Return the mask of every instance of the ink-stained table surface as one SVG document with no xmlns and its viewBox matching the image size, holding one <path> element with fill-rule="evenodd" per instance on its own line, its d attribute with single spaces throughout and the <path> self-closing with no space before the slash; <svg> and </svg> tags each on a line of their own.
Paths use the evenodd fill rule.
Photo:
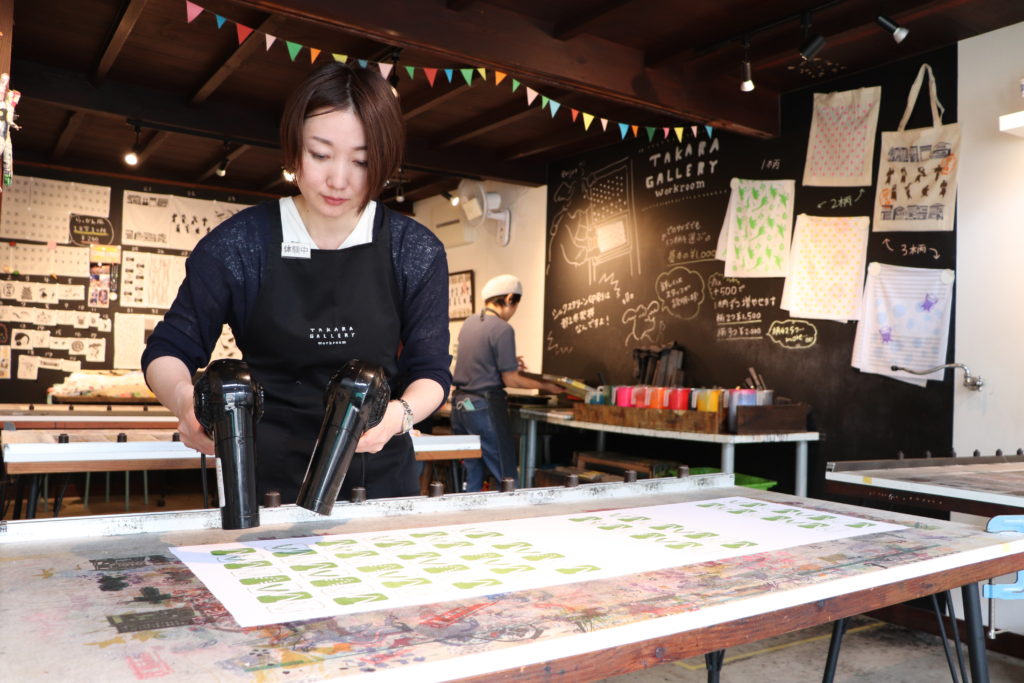
<svg viewBox="0 0 1024 683">
<path fill-rule="evenodd" d="M 826 469 L 826 491 L 946 511 L 954 511 L 987 516 L 1024 513 L 1024 455 L 994 456 L 829 462 Z"/>
<path fill-rule="evenodd" d="M 262 527 L 243 531 L 220 531 L 216 510 L 0 523 L 0 680 L 175 680 L 344 681 L 518 680 L 592 680 L 748 642 L 954 588 L 1024 568 L 1024 534 L 988 534 L 972 526 L 730 486 L 732 476 L 721 474 L 620 484 L 592 484 L 569 489 L 531 489 L 508 493 L 466 494 L 337 505 L 332 517 L 320 517 L 292 506 L 261 510 Z M 903 525 L 898 530 L 598 580 L 335 617 L 243 628 L 167 548 L 186 545 L 401 529 L 547 516 L 711 499 L 740 495 L 768 503 Z"/>
</svg>

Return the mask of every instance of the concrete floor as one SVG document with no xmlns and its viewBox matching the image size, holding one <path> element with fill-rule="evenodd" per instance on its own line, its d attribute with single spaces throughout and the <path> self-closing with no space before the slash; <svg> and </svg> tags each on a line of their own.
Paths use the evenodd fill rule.
<svg viewBox="0 0 1024 683">
<path fill-rule="evenodd" d="M 939 637 L 863 617 L 851 619 L 843 642 L 835 679 L 836 683 L 940 683 L 952 680 Z M 825 625 L 749 644 L 726 651 L 720 679 L 721 683 L 809 683 L 821 681 L 831 634 L 831 625 Z M 667 664 L 626 675 L 604 679 L 606 683 L 699 683 L 707 680 L 704 658 L 698 657 Z M 988 659 L 991 683 L 1024 683 L 1024 660 L 990 651 Z"/>
<path fill-rule="evenodd" d="M 940 683 L 952 680 L 939 637 L 863 617 L 855 617 L 850 623 L 844 638 L 835 679 L 836 683 Z M 824 625 L 727 650 L 720 678 L 721 683 L 811 683 L 821 680 L 831 634 L 831 625 Z M 701 683 L 708 679 L 703 656 L 666 664 L 630 674 L 604 679 L 605 683 Z M 132 481 L 131 512 L 202 508 L 202 495 L 176 493 L 167 497 L 165 505 L 158 505 L 160 485 L 152 481 L 148 505 L 143 502 L 140 482 L 136 473 Z M 102 475 L 93 484 L 92 496 L 86 510 L 79 495 L 67 497 L 60 517 L 88 514 L 116 514 L 126 512 L 123 494 L 112 495 L 109 502 L 104 501 Z M 1024 683 L 1024 659 L 991 652 L 988 657 L 991 683 Z M 52 508 L 45 513 L 40 506 L 39 516 L 52 516 Z"/>
</svg>

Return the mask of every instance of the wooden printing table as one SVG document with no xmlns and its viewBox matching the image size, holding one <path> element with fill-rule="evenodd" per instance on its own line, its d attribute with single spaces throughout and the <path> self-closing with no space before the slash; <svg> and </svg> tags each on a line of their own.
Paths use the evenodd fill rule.
<svg viewBox="0 0 1024 683">
<path fill-rule="evenodd" d="M 974 682 L 989 680 L 976 582 L 1024 568 L 1024 533 L 989 534 L 972 526 L 732 486 L 729 474 L 498 493 L 474 493 L 338 504 L 330 518 L 290 506 L 261 510 L 261 528 L 234 532 L 220 530 L 216 510 L 0 523 L 0 680 L 93 679 L 123 681 L 160 677 L 177 680 L 344 681 L 587 681 L 731 647 L 962 586 Z M 568 514 L 722 498 L 727 496 L 905 525 L 896 530 L 612 578 L 303 621 L 243 628 L 167 548 L 185 545 L 389 530 Z M 45 643 L 45 653 L 25 643 Z"/>
<path fill-rule="evenodd" d="M 1024 455 L 990 456 L 828 462 L 826 468 L 826 491 L 833 493 L 944 511 L 953 511 L 990 517 L 998 515 L 1024 513 Z"/>
<path fill-rule="evenodd" d="M 632 427 L 576 421 L 571 410 L 524 408 L 519 409 L 519 414 L 526 424 L 526 434 L 524 462 L 520 477 L 522 486 L 532 485 L 536 464 L 537 440 L 537 422 L 541 422 L 597 432 L 598 441 L 597 450 L 603 450 L 606 433 L 613 433 L 696 442 L 716 443 L 720 445 L 720 468 L 722 472 L 731 474 L 735 472 L 735 445 L 789 442 L 795 444 L 795 495 L 807 496 L 808 442 L 820 440 L 819 432 L 807 432 L 752 434 L 746 435 L 690 432 Z"/>
<path fill-rule="evenodd" d="M 5 430 L 22 429 L 176 429 L 178 422 L 171 412 L 162 406 L 106 404 L 102 405 L 50 404 L 0 404 L 0 424 Z"/>
<path fill-rule="evenodd" d="M 19 429 L 0 432 L 3 443 L 3 464 L 6 475 L 30 475 L 26 517 L 35 518 L 39 474 L 194 469 L 204 466 L 201 454 L 172 439 L 175 430 L 154 430 L 134 429 L 123 432 L 127 441 L 118 443 L 118 433 L 112 429 L 79 429 L 73 430 L 51 429 Z M 412 439 L 417 460 L 432 461 L 481 457 L 479 436 L 472 435 L 415 435 Z M 69 441 L 58 444 L 58 438 L 66 435 Z M 16 508 L 15 519 L 20 518 L 20 505 Z M 215 466 L 214 458 L 210 458 L 209 466 Z"/>
</svg>

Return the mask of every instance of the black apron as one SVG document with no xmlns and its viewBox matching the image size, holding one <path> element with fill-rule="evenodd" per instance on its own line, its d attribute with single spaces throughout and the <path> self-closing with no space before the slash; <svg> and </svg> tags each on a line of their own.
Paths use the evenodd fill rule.
<svg viewBox="0 0 1024 683">
<path fill-rule="evenodd" d="M 244 334 L 238 344 L 256 379 L 264 386 L 264 414 L 256 429 L 257 490 L 261 497 L 267 490 L 279 490 L 282 503 L 294 503 L 324 416 L 324 393 L 329 377 L 349 359 L 358 359 L 383 366 L 394 393 L 401 325 L 400 306 L 392 259 L 387 208 L 377 205 L 372 243 L 339 250 L 311 250 L 309 259 L 281 257 L 282 230 L 279 206 L 275 203 L 267 206 L 272 226 L 270 244 L 260 290 Z M 380 453 L 355 455 L 338 500 L 349 500 L 353 486 L 366 486 L 368 498 L 416 495 L 419 490 L 411 439 L 408 434 L 393 437 Z"/>
</svg>

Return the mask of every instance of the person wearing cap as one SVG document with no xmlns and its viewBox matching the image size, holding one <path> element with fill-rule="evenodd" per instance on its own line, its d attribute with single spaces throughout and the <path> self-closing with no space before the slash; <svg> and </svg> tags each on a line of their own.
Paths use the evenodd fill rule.
<svg viewBox="0 0 1024 683">
<path fill-rule="evenodd" d="M 504 387 L 535 389 L 557 393 L 562 389 L 555 384 L 535 380 L 521 375 L 522 364 L 516 353 L 514 328 L 508 322 L 516 312 L 523 292 L 520 280 L 512 274 L 503 274 L 490 279 L 482 289 L 484 306 L 480 312 L 466 319 L 459 334 L 457 357 L 453 380 L 455 388 L 452 400 L 452 430 L 454 434 L 477 434 L 481 440 L 482 459 L 466 459 L 466 491 L 480 491 L 487 473 L 499 481 L 507 477 L 515 477 L 518 471 L 514 437 Z"/>
</svg>

